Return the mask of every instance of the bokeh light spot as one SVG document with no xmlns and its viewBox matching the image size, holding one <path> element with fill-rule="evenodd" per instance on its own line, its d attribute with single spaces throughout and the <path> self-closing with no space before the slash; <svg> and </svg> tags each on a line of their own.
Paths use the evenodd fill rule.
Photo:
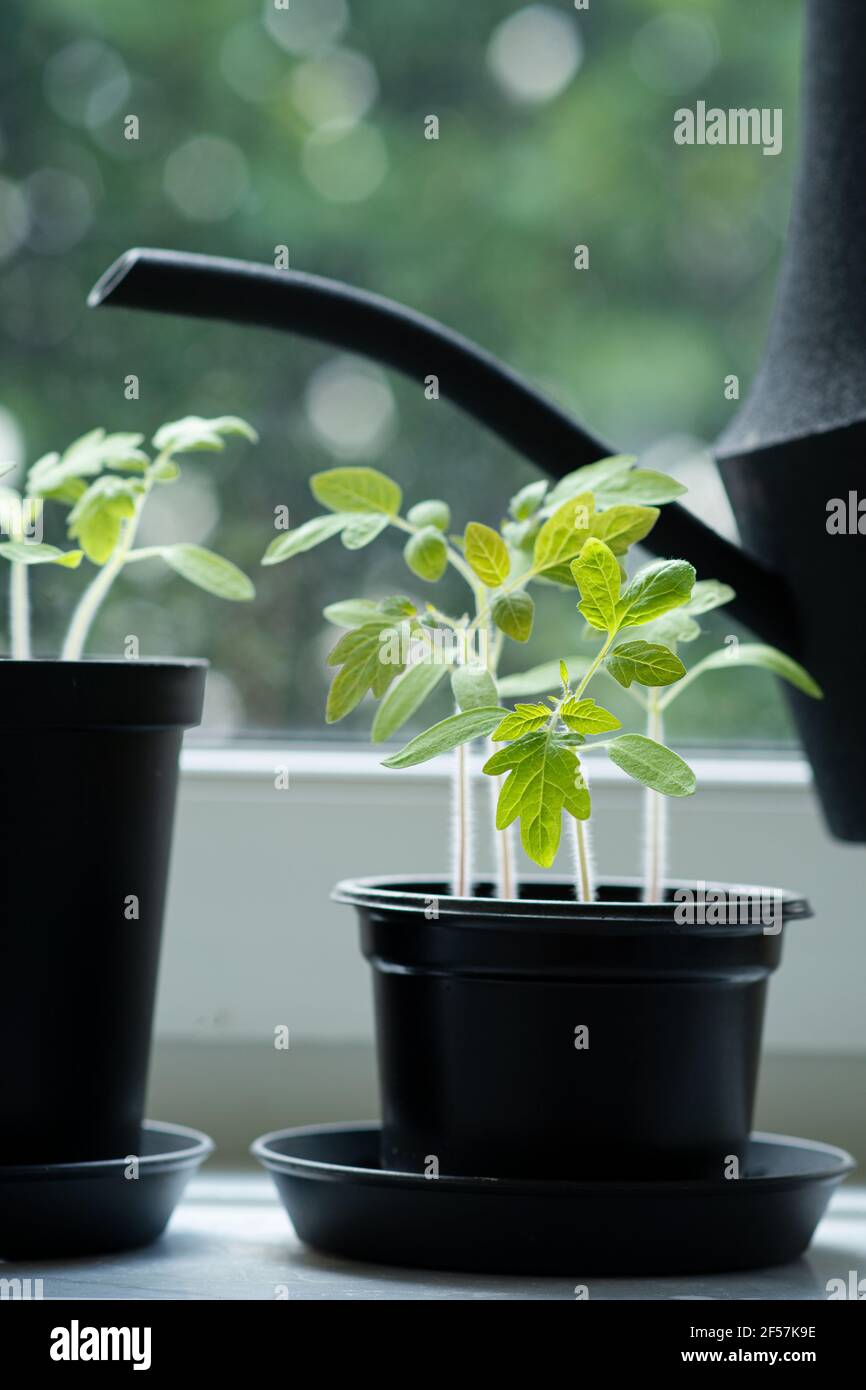
<svg viewBox="0 0 866 1390">
<path fill-rule="evenodd" d="M 17 486 L 20 481 L 18 474 L 22 467 L 24 456 L 24 439 L 16 416 L 7 408 L 0 406 L 0 467 L 14 462 L 17 471 L 5 473 L 0 482 L 0 488 Z"/>
<path fill-rule="evenodd" d="M 388 171 L 388 159 L 383 139 L 378 130 L 362 123 L 349 129 L 325 127 L 313 132 L 304 143 L 301 162 L 303 171 L 310 184 L 327 200 L 339 203 L 353 203 L 365 200 L 380 186 Z"/>
<path fill-rule="evenodd" d="M 96 40 L 83 40 L 67 45 L 51 57 L 45 65 L 43 80 L 46 97 L 55 113 L 72 125 L 84 128 L 96 126 L 108 118 L 124 100 L 129 90 L 129 76 L 123 60 L 115 50 Z"/>
<path fill-rule="evenodd" d="M 90 195 L 84 182 L 76 176 L 61 169 L 44 168 L 34 172 L 25 183 L 31 222 L 28 243 L 32 250 L 49 254 L 66 252 L 82 238 L 92 222 L 93 210 Z"/>
<path fill-rule="evenodd" d="M 226 35 L 220 49 L 220 68 L 231 88 L 245 100 L 256 103 L 265 102 L 273 96 L 281 74 L 283 63 L 258 21 L 251 21 L 234 26 Z"/>
<path fill-rule="evenodd" d="M 539 4 L 523 8 L 500 23 L 493 32 L 487 50 L 488 67 L 501 87 L 513 101 L 532 103 L 548 101 L 562 92 L 580 67 L 583 55 L 583 46 L 575 21 L 549 6 Z"/>
<path fill-rule="evenodd" d="M 287 9 L 277 9 L 272 0 L 265 0 L 263 12 L 264 25 L 270 35 L 282 48 L 291 53 L 308 53 L 321 50 L 338 41 L 348 24 L 350 16 L 346 0 L 291 0 Z"/>
<path fill-rule="evenodd" d="M 331 359 L 315 371 L 307 383 L 305 405 L 307 417 L 316 436 L 333 454 L 343 459 L 367 457 L 378 453 L 391 436 L 396 420 L 395 402 L 389 383 L 383 374 L 366 362 L 348 355 Z"/>
<path fill-rule="evenodd" d="M 29 212 L 26 198 L 19 185 L 0 176 L 0 262 L 12 256 L 25 239 L 29 228 Z"/>
<path fill-rule="evenodd" d="M 233 143 L 213 135 L 202 135 L 191 138 L 176 148 L 168 157 L 165 164 L 164 185 L 166 193 L 179 211 L 190 220 L 209 222 L 224 220 L 236 210 L 248 189 L 249 181 L 247 162 L 239 147 Z"/>
<path fill-rule="evenodd" d="M 363 118 L 376 100 L 378 93 L 378 78 L 372 63 L 361 54 L 347 50 L 338 50 L 298 64 L 291 73 L 290 88 L 295 107 L 311 126 L 347 127 L 355 124 Z"/>
<path fill-rule="evenodd" d="M 220 502 L 214 483 L 204 472 L 185 471 L 177 481 L 155 489 L 149 498 L 147 507 L 143 510 L 138 535 L 138 543 L 142 546 L 188 542 L 194 544 L 205 544 L 220 520 Z M 145 569 L 143 564 L 132 569 Z"/>
<path fill-rule="evenodd" d="M 649 88 L 669 96 L 692 88 L 708 74 L 718 61 L 719 43 L 716 31 L 710 20 L 702 16 L 682 13 L 668 13 L 654 18 L 642 26 L 636 35 L 632 47 L 632 63 L 636 72 Z"/>
</svg>

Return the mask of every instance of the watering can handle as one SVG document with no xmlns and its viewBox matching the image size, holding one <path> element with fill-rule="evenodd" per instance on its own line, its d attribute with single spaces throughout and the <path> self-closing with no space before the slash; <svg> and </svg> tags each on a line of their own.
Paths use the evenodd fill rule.
<svg viewBox="0 0 866 1390">
<path fill-rule="evenodd" d="M 381 296 L 321 277 L 237 260 L 163 250 L 135 248 L 124 253 L 100 278 L 88 297 L 88 305 L 131 308 L 259 325 L 306 336 L 370 357 L 421 382 L 435 375 L 441 395 L 462 408 L 555 478 L 616 452 L 588 433 L 565 412 L 483 349 L 432 319 Z M 698 559 L 702 573 L 730 582 L 738 596 L 730 611 L 766 639 L 789 648 L 797 642 L 785 615 L 791 611 L 781 579 L 677 504 L 665 507 L 647 543 L 656 553 Z"/>
</svg>

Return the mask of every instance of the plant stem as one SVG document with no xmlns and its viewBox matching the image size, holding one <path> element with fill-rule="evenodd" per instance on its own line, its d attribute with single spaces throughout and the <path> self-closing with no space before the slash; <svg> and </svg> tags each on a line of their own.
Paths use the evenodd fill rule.
<svg viewBox="0 0 866 1390">
<path fill-rule="evenodd" d="M 517 886 L 514 871 L 514 838 L 512 826 L 497 831 L 498 867 L 498 896 L 504 899 L 512 899 L 518 896 Z M 496 788 L 497 795 L 502 785 L 501 778 Z"/>
<path fill-rule="evenodd" d="M 468 748 L 461 744 L 455 751 L 452 797 L 452 863 L 451 870 L 452 892 L 457 896 L 471 895 L 474 885 L 472 866 L 472 791 Z M 447 561 L 464 580 L 472 593 L 475 607 L 475 617 L 465 628 L 428 604 L 438 621 L 464 634 L 465 645 L 461 661 L 468 661 L 470 636 L 484 626 L 490 638 L 489 607 L 485 589 L 463 556 L 451 544 L 446 544 Z M 495 824 L 497 799 L 502 780 L 498 778 L 493 781 L 493 831 L 497 865 L 497 897 L 513 898 L 517 890 L 515 881 L 513 834 L 510 829 L 499 831 Z M 497 630 L 492 642 L 487 641 L 486 666 L 495 681 L 504 635 Z M 401 517 L 395 516 L 389 519 L 394 528 L 415 535 L 419 529 Z M 518 582 L 522 586 L 532 576 L 528 574 Z"/>
<path fill-rule="evenodd" d="M 663 695 L 655 691 L 660 713 L 664 713 L 673 701 L 678 698 L 684 688 L 688 687 L 695 679 L 703 673 L 705 657 L 689 670 L 684 677 L 668 688 Z M 671 644 L 674 651 L 677 651 L 676 644 Z"/>
<path fill-rule="evenodd" d="M 114 581 L 125 565 L 137 531 L 143 503 L 146 497 L 146 493 L 137 501 L 135 513 L 123 523 L 119 540 L 112 554 L 83 594 L 73 614 L 61 652 L 61 660 L 80 660 L 91 627 L 97 613 Z"/>
<path fill-rule="evenodd" d="M 520 894 L 515 872 L 515 839 L 513 827 L 498 828 L 497 823 L 498 798 L 504 782 L 504 777 L 491 778 L 491 795 L 492 831 L 496 857 L 496 883 L 497 897 L 501 899 L 512 899 Z M 504 634 L 497 629 L 492 644 L 488 643 L 487 668 L 495 681 L 502 650 Z M 493 753 L 501 746 L 490 740 L 489 747 Z"/>
<path fill-rule="evenodd" d="M 471 858 L 471 793 L 467 745 L 459 745 L 455 751 L 454 760 L 454 784 L 452 796 L 452 893 L 458 897 L 470 896 L 472 891 Z"/>
<path fill-rule="evenodd" d="M 11 654 L 14 660 L 27 660 L 31 658 L 28 565 L 21 563 L 12 563 L 10 579 L 10 626 Z"/>
<path fill-rule="evenodd" d="M 574 818 L 574 878 L 575 896 L 578 902 L 593 902 L 596 896 L 592 844 L 591 824 L 590 819 L 582 821 Z M 585 766 L 581 765 L 580 774 L 588 791 Z"/>
<path fill-rule="evenodd" d="M 82 596 L 73 614 L 61 652 L 61 660 L 80 660 L 90 629 L 98 611 L 114 581 L 129 560 L 141 517 L 142 511 L 163 463 L 172 461 L 171 450 L 167 447 L 158 454 L 141 478 L 143 489 L 137 497 L 133 514 L 122 523 L 118 541 L 113 552 Z M 156 547 L 150 547 L 132 555 L 133 560 L 149 558 L 158 551 Z"/>
<path fill-rule="evenodd" d="M 583 820 L 574 820 L 575 853 L 577 853 L 577 877 L 575 881 L 578 902 L 591 902 L 595 897 L 595 893 L 592 889 L 592 874 L 589 868 L 589 847 L 587 843 L 589 836 L 587 825 Z"/>
<path fill-rule="evenodd" d="M 574 692 L 574 699 L 581 698 L 595 673 L 601 665 L 611 646 L 617 634 L 615 632 L 608 635 L 607 639 L 596 655 L 590 666 Z"/>
<path fill-rule="evenodd" d="M 500 830 L 496 827 L 496 815 L 499 795 L 504 781 L 503 777 L 490 777 L 491 808 L 493 821 L 494 841 L 496 851 L 497 897 L 501 899 L 510 899 L 516 896 L 514 865 L 514 845 L 513 826 Z M 494 752 L 501 746 L 489 740 L 490 752 Z"/>
<path fill-rule="evenodd" d="M 124 566 L 125 554 L 122 538 L 115 551 L 85 591 L 74 611 L 61 652 L 61 660 L 81 660 L 84 646 L 94 619 L 114 580 Z"/>
<path fill-rule="evenodd" d="M 510 582 L 506 582 L 497 589 L 496 594 L 497 598 L 502 597 L 523 589 L 543 571 L 534 567 L 534 566 L 512 578 Z M 488 604 L 486 600 L 479 606 L 473 626 L 477 626 L 489 620 L 492 610 L 492 604 Z"/>
<path fill-rule="evenodd" d="M 644 792 L 644 902 L 658 902 L 661 897 L 666 866 L 667 832 L 667 803 L 663 795 L 647 787 Z M 650 690 L 647 726 L 647 736 L 657 742 L 662 742 L 664 735 L 662 710 L 658 692 L 655 688 Z"/>
</svg>

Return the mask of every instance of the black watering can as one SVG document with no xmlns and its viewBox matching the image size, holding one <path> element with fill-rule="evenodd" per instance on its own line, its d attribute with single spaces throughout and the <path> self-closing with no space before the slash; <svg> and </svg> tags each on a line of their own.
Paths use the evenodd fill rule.
<svg viewBox="0 0 866 1390">
<path fill-rule="evenodd" d="M 866 500 L 866 190 L 866 0 L 808 0 L 801 156 L 790 227 L 767 350 L 750 395 L 716 447 L 720 471 L 738 522 L 743 547 L 733 545 L 679 505 L 666 506 L 647 544 L 660 554 L 691 559 L 701 575 L 727 580 L 738 592 L 731 611 L 761 638 L 795 655 L 824 687 L 825 700 L 812 701 L 786 688 L 831 830 L 839 839 L 866 842 L 866 642 L 857 633 L 859 603 L 866 595 L 866 537 L 828 532 L 828 501 L 841 498 L 855 519 L 858 489 Z M 315 276 L 214 257 L 136 249 L 123 254 L 96 284 L 88 302 L 254 324 L 308 336 L 375 359 L 420 381 L 435 374 L 441 395 L 460 406 L 555 477 L 614 452 L 492 356 L 438 323 L 389 300 Z"/>
</svg>

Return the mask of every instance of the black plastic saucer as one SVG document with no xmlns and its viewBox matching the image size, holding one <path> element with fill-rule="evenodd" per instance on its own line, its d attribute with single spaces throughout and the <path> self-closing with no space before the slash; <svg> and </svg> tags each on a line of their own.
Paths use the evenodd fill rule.
<svg viewBox="0 0 866 1390">
<path fill-rule="evenodd" d="M 201 1132 L 174 1124 L 146 1120 L 142 1127 L 138 1156 L 138 1177 L 131 1177 L 129 1157 L 70 1163 L 0 1166 L 0 1259 L 10 1260 L 117 1252 L 146 1244 L 161 1235 L 191 1175 L 213 1151 L 213 1141 Z"/>
<path fill-rule="evenodd" d="M 739 1180 L 615 1181 L 579 1182 L 453 1177 L 426 1178 L 420 1174 L 381 1170 L 379 1163 L 380 1126 L 367 1123 L 309 1127 L 274 1132 L 256 1140 L 250 1152 L 273 1174 L 279 1195 L 301 1240 L 323 1252 L 364 1261 L 451 1270 L 523 1274 L 611 1275 L 703 1273 L 771 1266 L 795 1259 L 807 1246 L 835 1188 L 856 1166 L 849 1153 L 822 1143 L 768 1134 L 753 1134 Z"/>
</svg>

